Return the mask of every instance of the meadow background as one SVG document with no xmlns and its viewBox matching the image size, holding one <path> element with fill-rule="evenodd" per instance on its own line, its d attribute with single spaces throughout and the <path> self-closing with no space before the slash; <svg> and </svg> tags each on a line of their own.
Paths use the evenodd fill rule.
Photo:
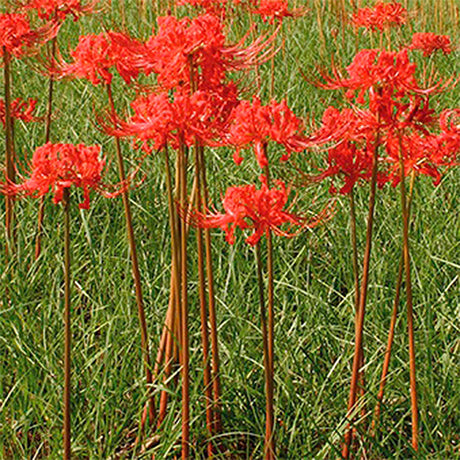
<svg viewBox="0 0 460 460">
<path fill-rule="evenodd" d="M 80 459 L 137 458 L 172 458 L 180 443 L 180 386 L 170 386 L 171 402 L 163 430 L 144 454 L 123 449 L 133 439 L 146 397 L 138 324 L 121 198 L 110 200 L 93 195 L 89 212 L 72 207 L 73 331 L 72 417 L 74 457 Z M 347 199 L 337 199 L 334 219 L 291 240 L 275 239 L 275 376 L 276 436 L 280 459 L 337 458 L 343 434 L 353 350 L 354 328 L 353 277 Z M 426 178 L 417 181 L 414 196 L 411 243 L 421 437 L 418 457 L 410 448 L 410 402 L 406 319 L 400 314 L 378 437 L 374 439 L 370 458 L 454 459 L 460 457 L 460 427 L 459 176 L 458 168 L 450 170 L 437 188 Z M 62 424 L 63 272 L 61 208 L 47 201 L 42 254 L 35 262 L 33 255 L 38 200 L 27 199 L 17 202 L 18 253 L 6 266 L 1 250 L 0 365 L 0 459 L 62 458 Z M 212 231 L 219 329 L 224 430 L 219 439 L 229 449 L 221 458 L 261 458 L 264 428 L 264 397 L 261 337 L 254 252 L 239 236 L 235 245 L 228 246 L 221 231 Z M 356 32 L 343 16 L 342 3 L 350 14 L 348 1 L 297 1 L 297 6 L 307 4 L 310 14 L 284 23 L 285 48 L 276 56 L 275 94 L 278 100 L 286 96 L 293 111 L 307 120 L 319 120 L 327 105 L 341 106 L 342 95 L 313 87 L 308 80 L 318 79 L 317 67 L 329 68 L 332 57 L 337 65 L 348 65 L 356 51 Z M 145 179 L 131 194 L 152 354 L 155 354 L 168 303 L 170 268 L 169 227 L 162 160 L 151 156 L 142 167 Z M 402 240 L 399 193 L 389 186 L 378 193 L 368 306 L 364 335 L 368 408 L 374 408 L 389 324 Z M 109 177 L 116 181 L 114 142 L 97 128 L 94 115 L 107 107 L 104 89 L 78 80 L 57 82 L 52 141 L 93 144 L 99 143 L 110 160 Z M 111 28 L 127 30 L 137 38 L 147 38 L 159 14 L 165 14 L 166 1 L 112 1 L 101 14 L 65 24 L 58 38 L 65 57 L 81 35 Z M 410 24 L 394 34 L 401 43 L 408 43 L 413 31 L 449 34 L 456 49 L 450 56 L 438 55 L 430 59 L 441 76 L 459 72 L 459 7 L 454 0 L 402 1 L 411 13 Z M 205 422 L 197 281 L 193 230 L 190 237 L 191 425 L 193 459 L 205 456 Z M 256 163 L 247 159 L 240 168 L 234 164 L 230 149 L 206 150 L 211 197 L 216 205 L 229 185 L 246 183 L 259 175 Z M 38 97 L 40 115 L 46 112 L 47 79 L 34 71 L 35 60 L 14 61 L 13 97 Z M 43 124 L 16 122 L 16 152 L 24 160 L 44 141 Z M 330 198 L 327 184 L 299 189 L 299 204 L 318 208 Z M 357 191 L 359 248 L 364 249 L 367 188 Z M 114 93 L 119 111 L 126 111 L 136 92 L 114 78 Z M 460 97 L 458 87 L 435 100 L 435 108 L 459 107 Z M 236 41 L 247 30 L 248 18 L 241 16 L 233 18 L 228 34 Z M 319 153 L 307 152 L 294 156 L 294 163 L 306 172 L 319 158 Z M 274 165 L 274 176 L 290 180 L 298 175 L 293 165 Z M 269 98 L 270 63 L 261 66 L 262 98 Z M 249 95 L 258 91 L 253 72 L 243 78 Z M 134 163 L 139 154 L 123 141 L 123 154 Z M 370 36 L 360 33 L 360 48 L 372 46 Z M 158 395 L 163 387 L 160 378 L 153 391 Z M 1 231 L 0 248 L 6 243 Z M 6 303 L 6 288 L 11 300 Z"/>
</svg>

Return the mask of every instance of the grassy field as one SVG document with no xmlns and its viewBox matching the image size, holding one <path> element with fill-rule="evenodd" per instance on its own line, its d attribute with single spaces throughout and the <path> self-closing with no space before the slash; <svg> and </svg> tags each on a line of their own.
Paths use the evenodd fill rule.
<svg viewBox="0 0 460 460">
<path fill-rule="evenodd" d="M 344 430 L 354 339 L 353 277 L 347 199 L 337 199 L 335 217 L 325 225 L 290 240 L 275 239 L 275 298 L 276 314 L 275 373 L 276 436 L 280 459 L 337 459 Z M 89 212 L 72 207 L 73 331 L 73 452 L 77 459 L 144 458 L 140 452 L 121 452 L 136 431 L 146 397 L 138 324 L 121 199 L 109 200 L 94 195 Z M 371 449 L 368 459 L 459 459 L 460 439 L 459 240 L 459 171 L 452 168 L 436 188 L 424 177 L 415 184 L 411 241 L 421 435 L 419 456 L 410 447 L 410 402 L 406 319 L 400 314 L 386 395 L 378 436 L 371 441 L 364 432 L 357 439 Z M 18 254 L 6 264 L 0 259 L 2 299 L 9 291 L 10 303 L 3 301 L 0 312 L 0 459 L 62 458 L 62 333 L 62 209 L 47 202 L 42 256 L 35 262 L 33 253 L 38 200 L 24 199 L 17 203 Z M 213 241 L 223 392 L 223 432 L 219 439 L 229 450 L 222 458 L 261 458 L 264 428 L 264 401 L 262 349 L 254 252 L 239 236 L 234 247 L 227 244 L 221 231 L 214 231 Z M 276 56 L 276 96 L 286 97 L 298 116 L 318 120 L 327 104 L 340 105 L 340 94 L 315 88 L 303 78 L 299 69 L 310 79 L 317 78 L 316 66 L 329 67 L 332 55 L 336 64 L 349 64 L 357 48 L 353 27 L 341 24 L 336 4 L 311 0 L 309 15 L 284 24 L 285 48 Z M 170 269 L 169 230 L 162 158 L 150 157 L 142 167 L 146 178 L 131 194 L 152 349 L 156 349 L 168 303 Z M 400 256 L 402 232 L 399 195 L 388 186 L 378 196 L 365 339 L 367 402 L 370 411 L 375 405 Z M 111 161 L 109 178 L 116 181 L 113 141 L 96 128 L 94 114 L 107 106 L 103 89 L 83 81 L 57 82 L 52 140 L 63 142 L 100 143 Z M 138 38 L 149 35 L 160 2 L 147 2 L 144 19 L 136 2 L 118 0 L 101 15 L 66 23 L 58 40 L 64 49 L 75 46 L 79 34 L 102 31 L 102 27 L 125 28 Z M 195 234 L 191 233 L 190 273 L 191 392 L 193 459 L 205 455 L 205 422 L 195 254 Z M 394 40 L 407 43 L 413 30 L 447 33 L 458 46 L 458 12 L 450 1 L 407 1 L 410 11 L 420 4 L 419 15 L 413 14 L 410 27 L 394 34 Z M 207 150 L 211 191 L 214 204 L 229 185 L 245 183 L 260 175 L 254 161 L 245 161 L 241 167 L 236 166 L 228 149 Z M 172 459 L 180 443 L 180 386 L 170 385 L 171 405 L 158 443 L 145 451 L 145 458 Z M 33 61 L 14 61 L 14 97 L 38 97 L 40 114 L 45 112 L 47 79 L 33 71 Z M 43 124 L 16 124 L 17 157 L 27 159 L 44 138 Z M 299 204 L 318 208 L 329 199 L 327 184 L 299 190 Z M 449 76 L 460 70 L 458 49 L 449 56 L 438 55 L 431 61 L 440 74 Z M 357 193 L 359 246 L 363 251 L 367 210 L 367 188 Z M 118 110 L 124 111 L 136 93 L 115 79 L 115 92 Z M 434 101 L 436 108 L 459 107 L 459 87 Z M 234 17 L 229 36 L 240 38 L 248 25 L 246 17 Z M 295 155 L 295 163 L 307 171 L 319 154 L 310 152 Z M 271 65 L 261 67 L 262 95 L 267 99 Z M 275 166 L 275 176 L 290 179 L 296 172 L 294 166 Z M 244 78 L 248 95 L 257 90 L 253 73 Z M 123 152 L 134 164 L 138 154 L 124 141 Z M 362 36 L 359 48 L 370 47 L 371 38 Z M 160 379 L 154 390 L 157 396 L 163 387 Z M 0 232 L 0 247 L 4 246 L 4 231 Z"/>
</svg>

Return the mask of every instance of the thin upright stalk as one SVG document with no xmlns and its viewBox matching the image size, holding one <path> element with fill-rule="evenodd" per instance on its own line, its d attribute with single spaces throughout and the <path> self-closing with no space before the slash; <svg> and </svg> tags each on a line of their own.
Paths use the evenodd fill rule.
<svg viewBox="0 0 460 460">
<path fill-rule="evenodd" d="M 268 294 L 268 326 L 267 330 L 268 336 L 268 354 L 269 370 L 270 392 L 266 395 L 269 399 L 268 403 L 270 406 L 273 415 L 274 400 L 273 402 L 274 394 L 274 280 L 273 257 L 273 248 L 272 233 L 269 228 L 266 234 L 267 242 L 267 264 L 268 284 L 267 288 Z M 275 442 L 273 434 L 273 428 L 274 418 L 272 414 L 271 422 L 272 424 L 269 428 L 267 425 L 267 438 L 271 432 L 269 439 L 270 445 L 270 451 L 274 456 L 275 448 Z M 270 187 L 270 170 L 268 164 L 264 169 L 264 173 L 266 177 L 268 186 Z M 264 150 L 268 160 L 268 151 L 267 144 L 264 144 Z"/>
<path fill-rule="evenodd" d="M 5 151 L 6 172 L 6 179 L 8 183 L 13 183 L 15 179 L 14 152 L 13 125 L 13 121 L 11 115 L 11 56 L 5 47 L 3 47 L 4 67 L 4 81 L 5 103 L 5 119 L 6 147 Z M 6 195 L 5 199 L 6 209 L 5 219 L 6 235 L 5 249 L 7 257 L 14 246 L 13 238 L 14 234 L 13 230 L 14 220 L 14 197 Z"/>
<path fill-rule="evenodd" d="M 211 346 L 212 381 L 214 404 L 213 412 L 214 430 L 214 434 L 218 433 L 222 430 L 222 425 L 220 407 L 220 396 L 221 392 L 220 385 L 219 352 L 218 343 L 217 320 L 214 289 L 214 279 L 212 257 L 211 232 L 210 229 L 204 229 L 205 241 L 206 263 L 206 274 L 208 282 L 208 302 L 210 330 Z M 206 173 L 206 165 L 202 146 L 200 146 L 199 153 L 200 157 L 201 183 L 203 191 L 202 195 L 203 205 L 203 210 L 207 209 L 208 201 L 209 200 L 208 193 Z"/>
<path fill-rule="evenodd" d="M 275 450 L 273 433 L 274 419 L 272 400 L 273 400 L 273 390 L 270 376 L 271 374 L 269 356 L 269 347 L 266 308 L 264 294 L 264 290 L 263 269 L 261 257 L 261 251 L 260 242 L 256 244 L 255 251 L 257 270 L 259 293 L 260 306 L 261 324 L 263 343 L 263 355 L 265 375 L 266 407 L 266 430 L 264 444 L 264 456 L 265 460 L 271 460 L 275 459 Z"/>
<path fill-rule="evenodd" d="M 53 76 L 50 76 L 49 80 L 47 109 L 45 125 L 45 144 L 50 141 L 51 133 L 51 124 L 52 118 L 53 100 L 54 80 Z M 39 258 L 41 251 L 41 243 L 43 227 L 44 211 L 45 196 L 40 197 L 37 221 L 37 230 L 35 246 L 35 259 Z M 51 46 L 51 58 L 54 59 L 55 58 L 57 42 L 57 36 L 52 39 Z"/>
<path fill-rule="evenodd" d="M 126 226 L 132 265 L 132 271 L 135 287 L 136 299 L 141 332 L 141 345 L 147 384 L 149 393 L 151 394 L 152 377 L 149 350 L 149 345 L 147 328 L 140 273 L 137 255 L 136 245 L 132 220 L 132 216 L 129 199 L 129 189 L 124 187 L 122 197 L 124 206 Z M 126 175 L 119 137 L 115 137 L 115 143 L 120 181 L 126 183 Z M 115 119 L 116 114 L 112 92 L 111 84 L 107 84 L 107 93 L 111 112 Z M 150 402 L 149 407 L 149 417 L 152 424 L 155 417 L 155 409 L 153 395 L 150 394 L 149 398 Z"/>
<path fill-rule="evenodd" d="M 402 283 L 404 264 L 404 255 L 402 250 L 400 259 L 393 308 L 388 336 L 387 345 L 385 352 L 383 365 L 376 405 L 374 412 L 374 417 L 371 429 L 371 435 L 374 436 L 376 431 L 376 427 L 380 416 L 381 408 L 382 403 L 391 359 L 392 347 L 394 340 L 395 328 L 397 320 L 398 311 L 400 300 L 400 295 Z M 407 206 L 407 212 L 410 220 L 410 214 L 413 195 L 413 191 L 415 180 L 415 174 L 412 172 L 411 177 L 409 194 Z"/>
<path fill-rule="evenodd" d="M 64 460 L 70 460 L 71 456 L 71 411 L 70 407 L 71 389 L 71 305 L 70 282 L 70 266 L 71 262 L 70 245 L 70 196 L 69 189 L 65 188 L 63 196 L 64 220 L 64 304 L 64 334 L 65 338 L 64 355 L 64 432 L 63 436 L 64 446 Z"/>
<path fill-rule="evenodd" d="M 187 228 L 186 219 L 183 219 L 181 225 L 181 265 L 180 269 L 181 277 L 181 356 L 182 382 L 182 460 L 188 459 L 190 450 L 189 441 L 190 426 L 189 365 L 189 344 L 188 321 L 188 303 L 187 280 Z M 183 212 L 187 212 L 187 156 L 185 143 L 181 142 L 179 149 L 180 163 L 180 205 Z"/>
<path fill-rule="evenodd" d="M 400 149 L 399 155 L 400 173 L 400 181 L 401 203 L 403 222 L 403 247 L 404 261 L 405 281 L 406 295 L 409 350 L 410 380 L 411 409 L 412 419 L 412 445 L 415 451 L 418 451 L 418 401 L 416 383 L 416 362 L 413 317 L 413 307 L 412 288 L 410 268 L 409 224 L 409 216 L 407 203 L 405 179 L 404 164 L 402 149 L 401 134 L 399 139 Z"/>
<path fill-rule="evenodd" d="M 349 196 L 350 198 L 350 217 L 352 252 L 352 259 L 354 279 L 355 307 L 355 327 L 357 327 L 358 322 L 359 300 L 360 296 L 359 289 L 359 272 L 357 240 L 356 212 L 354 194 L 354 190 L 352 189 Z M 364 372 L 362 369 L 364 362 L 363 350 L 361 346 L 360 355 L 360 365 L 359 388 L 361 397 L 364 397 L 365 391 L 365 383 Z M 361 413 L 364 416 L 366 412 L 366 407 L 363 405 Z"/>
<path fill-rule="evenodd" d="M 378 166 L 378 158 L 379 134 L 377 134 L 376 142 L 374 147 L 372 173 L 370 188 L 369 205 L 366 238 L 366 244 L 363 262 L 363 271 L 358 315 L 355 333 L 355 346 L 353 362 L 352 377 L 351 381 L 347 415 L 351 416 L 355 408 L 356 399 L 360 372 L 361 353 L 363 338 L 363 329 L 367 296 L 370 260 L 371 256 L 373 226 L 376 195 L 376 190 Z M 342 451 L 343 458 L 348 459 L 352 434 L 352 430 L 349 425 L 345 434 L 345 438 Z"/>
<path fill-rule="evenodd" d="M 214 424 L 213 420 L 212 403 L 213 398 L 212 393 L 209 348 L 208 316 L 206 296 L 206 286 L 204 262 L 203 231 L 198 227 L 196 231 L 197 248 L 198 256 L 198 271 L 200 310 L 201 330 L 203 353 L 203 375 L 205 396 L 206 414 L 206 423 L 209 436 L 213 436 L 213 428 Z M 197 142 L 194 149 L 195 157 L 195 175 L 197 178 L 197 189 L 195 206 L 198 212 L 202 212 L 202 206 L 201 165 L 199 150 L 199 143 Z M 208 444 L 208 454 L 211 458 L 213 451 L 211 441 Z"/>
</svg>

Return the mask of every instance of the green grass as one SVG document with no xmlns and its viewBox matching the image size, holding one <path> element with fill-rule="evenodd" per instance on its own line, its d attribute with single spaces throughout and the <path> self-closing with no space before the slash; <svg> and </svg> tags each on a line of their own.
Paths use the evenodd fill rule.
<svg viewBox="0 0 460 460">
<path fill-rule="evenodd" d="M 337 459 L 343 433 L 352 359 L 354 335 L 353 279 L 347 201 L 341 198 L 336 205 L 336 215 L 328 224 L 289 240 L 275 239 L 276 378 L 276 435 L 280 459 Z M 110 459 L 132 440 L 146 397 L 141 358 L 140 338 L 121 199 L 109 200 L 93 195 L 90 211 L 78 211 L 75 193 L 72 210 L 73 392 L 72 396 L 73 450 L 76 459 Z M 459 172 L 451 169 L 436 189 L 428 179 L 419 179 L 415 190 L 411 239 L 421 437 L 419 456 L 410 448 L 410 407 L 407 332 L 403 300 L 378 437 L 373 441 L 363 432 L 360 444 L 371 450 L 370 458 L 458 459 L 460 444 L 459 343 Z M 0 312 L 0 459 L 62 458 L 63 330 L 63 304 L 62 209 L 47 202 L 42 256 L 37 262 L 32 259 L 38 200 L 24 199 L 17 203 L 18 253 L 7 266 L 0 260 L 2 299 L 7 289 L 12 303 L 3 302 Z M 264 402 L 262 349 L 254 252 L 239 238 L 234 246 L 227 245 L 221 232 L 213 232 L 213 244 L 222 375 L 224 431 L 218 437 L 234 458 L 261 458 L 264 426 Z M 341 94 L 315 89 L 301 77 L 298 68 L 314 78 L 316 65 L 328 67 L 332 53 L 346 65 L 355 52 L 354 32 L 347 28 L 344 42 L 332 38 L 339 23 L 326 6 L 322 14 L 327 49 L 322 54 L 315 13 L 286 24 L 286 51 L 276 57 L 276 95 L 286 95 L 297 114 L 318 120 L 327 104 L 341 105 Z M 147 178 L 131 194 L 152 350 L 154 354 L 168 303 L 170 259 L 168 219 L 162 160 L 153 156 L 142 166 Z M 374 408 L 389 324 L 402 237 L 398 191 L 387 187 L 378 196 L 367 318 L 364 332 L 368 407 Z M 101 143 L 111 162 L 108 180 L 116 180 L 113 142 L 94 126 L 94 111 L 105 107 L 104 89 L 81 81 L 57 83 L 53 140 L 65 142 Z M 190 273 L 191 394 L 193 458 L 202 458 L 205 450 L 205 422 L 194 235 L 192 231 Z M 207 151 L 211 193 L 215 204 L 228 185 L 250 182 L 259 172 L 250 154 L 240 168 L 234 165 L 229 150 Z M 159 444 L 147 451 L 145 458 L 172 458 L 180 443 L 180 386 L 170 385 L 171 403 Z M 39 97 L 40 111 L 44 115 L 46 79 L 34 73 L 26 63 L 14 61 L 14 97 Z M 59 42 L 75 46 L 78 34 L 101 31 L 101 25 L 120 27 L 119 3 L 113 1 L 113 9 L 102 16 L 66 24 Z M 40 124 L 16 124 L 16 146 L 19 158 L 29 158 L 32 150 L 43 142 L 44 130 Z M 147 22 L 140 19 L 135 2 L 125 2 L 126 27 L 137 36 L 147 36 L 155 13 L 149 10 Z M 314 198 L 318 210 L 328 198 L 327 185 L 299 190 L 299 204 L 307 207 Z M 363 247 L 368 193 L 363 188 L 357 195 L 360 251 Z M 447 57 L 439 56 L 434 59 L 440 74 L 449 75 L 459 70 L 459 51 Z M 134 94 L 115 79 L 117 106 L 124 110 Z M 458 88 L 433 102 L 438 109 L 459 106 Z M 446 14 L 443 32 L 453 34 L 458 29 L 451 14 Z M 231 36 L 240 37 L 246 17 L 232 22 Z M 309 153 L 295 157 L 297 163 L 306 168 L 317 155 Z M 275 176 L 292 178 L 293 166 L 275 167 Z M 269 64 L 262 68 L 263 91 L 266 96 L 269 83 Z M 413 21 L 415 31 L 422 31 L 417 21 L 432 21 L 428 1 L 424 17 Z M 123 153 L 135 163 L 136 154 L 125 141 Z M 245 78 L 250 93 L 256 89 L 253 75 Z M 411 31 L 407 30 L 394 40 L 407 41 Z M 164 385 L 158 382 L 153 391 L 158 396 Z M 140 458 L 140 453 L 126 453 L 126 458 Z M 364 36 L 361 47 L 369 46 L 369 38 Z M 1 232 L 0 247 L 6 242 Z"/>
</svg>

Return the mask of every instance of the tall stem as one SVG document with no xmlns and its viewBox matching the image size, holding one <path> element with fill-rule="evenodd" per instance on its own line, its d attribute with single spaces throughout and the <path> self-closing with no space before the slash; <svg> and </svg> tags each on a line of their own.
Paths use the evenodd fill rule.
<svg viewBox="0 0 460 460">
<path fill-rule="evenodd" d="M 6 179 L 8 183 L 13 183 L 15 180 L 14 153 L 13 122 L 11 114 L 11 56 L 5 47 L 3 47 L 4 69 L 5 112 L 6 151 Z M 5 200 L 6 206 L 5 222 L 6 230 L 6 237 L 5 248 L 7 257 L 14 246 L 13 238 L 14 205 L 14 198 L 11 196 L 6 196 Z"/>
<path fill-rule="evenodd" d="M 221 391 L 220 386 L 219 351 L 218 343 L 217 320 L 214 289 L 214 279 L 212 257 L 211 232 L 210 229 L 205 229 L 206 272 L 208 283 L 208 297 L 209 319 L 210 326 L 212 371 L 212 381 L 214 404 L 213 416 L 214 424 L 214 434 L 218 433 L 222 430 L 222 425 L 220 407 L 220 397 Z M 202 146 L 200 146 L 199 153 L 200 157 L 201 183 L 203 190 L 202 198 L 203 202 L 203 210 L 207 209 L 208 199 L 209 201 L 206 174 L 206 165 Z"/>
<path fill-rule="evenodd" d="M 350 193 L 350 217 L 352 252 L 353 252 L 352 259 L 354 279 L 355 307 L 355 329 L 358 323 L 359 299 L 360 297 L 359 288 L 359 272 L 357 240 L 356 212 L 354 194 L 354 189 L 352 189 Z M 364 371 L 360 370 L 359 383 L 360 395 L 364 398 L 365 390 L 365 384 Z M 360 355 L 360 369 L 362 369 L 364 362 L 363 350 L 361 346 Z M 361 412 L 364 417 L 366 411 L 364 404 Z"/>
<path fill-rule="evenodd" d="M 272 233 L 269 228 L 266 234 L 267 240 L 267 263 L 268 285 L 268 351 L 269 373 L 270 392 L 267 394 L 269 406 L 270 404 L 272 413 L 273 413 L 274 397 L 274 280 L 273 257 L 273 248 Z M 267 435 L 270 448 L 270 455 L 274 455 L 275 449 L 275 442 L 273 432 L 274 418 L 272 414 L 271 422 L 271 426 L 268 426 L 269 419 L 267 419 Z M 268 187 L 270 187 L 270 171 L 268 163 L 264 170 Z M 265 154 L 268 160 L 268 148 L 267 144 L 264 144 Z"/>
<path fill-rule="evenodd" d="M 401 133 L 399 138 L 400 150 L 399 154 L 400 172 L 400 180 L 401 203 L 403 222 L 403 248 L 406 294 L 409 349 L 410 381 L 411 406 L 412 420 L 412 445 L 414 450 L 418 451 L 418 401 L 416 383 L 416 362 L 413 317 L 413 306 L 412 289 L 410 267 L 409 225 L 409 217 L 406 193 L 404 165 L 402 146 Z"/>
<path fill-rule="evenodd" d="M 149 393 L 151 393 L 152 376 L 150 360 L 148 336 L 140 273 L 137 255 L 136 245 L 129 199 L 129 191 L 127 187 L 123 189 L 122 197 L 124 206 L 126 226 L 132 265 L 132 271 L 135 287 L 136 299 L 141 332 L 141 344 L 147 385 Z M 126 175 L 119 137 L 115 137 L 115 143 L 120 181 L 124 183 L 126 180 Z M 115 119 L 116 114 L 112 92 L 111 84 L 107 84 L 107 93 L 111 112 Z M 150 394 L 149 415 L 151 424 L 155 417 L 155 411 L 153 395 Z"/>
<path fill-rule="evenodd" d="M 54 78 L 51 76 L 49 79 L 48 96 L 47 111 L 46 115 L 45 128 L 45 144 L 50 141 L 52 116 L 53 100 Z M 41 242 L 43 225 L 45 196 L 40 197 L 37 221 L 37 230 L 35 248 L 35 259 L 37 259 L 41 252 Z M 54 59 L 55 58 L 57 42 L 57 36 L 52 39 L 51 46 L 51 58 Z"/>
<path fill-rule="evenodd" d="M 386 385 L 388 372 L 390 364 L 391 356 L 398 311 L 400 300 L 400 295 L 402 283 L 404 264 L 404 255 L 402 250 L 399 265 L 393 309 L 391 318 L 386 350 L 385 352 L 383 365 L 376 405 L 374 412 L 374 418 L 372 424 L 371 435 L 375 436 L 376 427 L 380 416 L 381 408 L 381 404 L 383 400 L 385 387 Z M 408 217 L 410 220 L 410 214 L 413 195 L 413 191 L 415 180 L 415 175 L 412 171 L 411 177 L 409 194 L 407 208 Z"/>
<path fill-rule="evenodd" d="M 187 280 L 187 228 L 186 219 L 183 219 L 181 226 L 181 298 L 181 350 L 182 382 L 182 460 L 189 459 L 189 453 L 190 449 L 189 442 L 190 422 L 189 393 L 189 344 L 188 321 L 188 303 Z M 180 162 L 180 205 L 183 212 L 187 212 L 187 156 L 185 143 L 181 142 L 179 150 Z"/>
<path fill-rule="evenodd" d="M 64 334 L 65 338 L 64 357 L 64 449 L 64 456 L 65 460 L 70 460 L 71 456 L 71 416 L 70 412 L 71 378 L 71 310 L 70 283 L 70 266 L 71 262 L 70 245 L 70 193 L 69 188 L 65 188 L 63 196 L 64 220 L 64 294 L 65 298 L 64 315 Z"/>
<path fill-rule="evenodd" d="M 206 413 L 206 421 L 208 434 L 212 436 L 214 423 L 213 421 L 212 402 L 211 369 L 210 370 L 209 348 L 208 315 L 206 297 L 206 285 L 204 264 L 203 241 L 203 233 L 202 229 L 198 227 L 196 232 L 198 259 L 199 295 L 200 303 L 200 307 L 201 329 L 204 365 L 203 374 L 205 395 Z M 197 178 L 197 189 L 195 206 L 198 212 L 202 212 L 202 195 L 201 172 L 200 145 L 197 141 L 194 149 L 195 157 L 195 175 Z M 212 443 L 208 442 L 208 454 L 212 458 Z"/>
<path fill-rule="evenodd" d="M 272 399 L 273 391 L 270 378 L 271 374 L 269 356 L 269 347 L 266 312 L 266 308 L 264 296 L 264 290 L 263 269 L 261 257 L 261 251 L 260 242 L 256 244 L 255 250 L 257 270 L 260 306 L 261 324 L 263 343 L 263 353 L 265 376 L 266 404 L 266 432 L 264 444 L 264 458 L 267 460 L 273 460 L 275 457 L 275 450 L 273 440 L 273 420 L 274 420 Z"/>
<path fill-rule="evenodd" d="M 363 265 L 363 272 L 358 315 L 355 334 L 355 348 L 354 353 L 352 375 L 348 405 L 348 411 L 347 415 L 351 416 L 355 408 L 356 399 L 360 370 L 360 358 L 362 346 L 364 320 L 367 296 L 369 273 L 370 260 L 371 256 L 372 240 L 374 213 L 376 197 L 376 190 L 378 166 L 378 159 L 379 133 L 377 133 L 373 156 L 372 176 L 371 179 L 368 218 L 366 236 L 366 244 Z M 348 459 L 352 433 L 351 427 L 347 427 L 342 453 L 343 458 Z"/>
</svg>

